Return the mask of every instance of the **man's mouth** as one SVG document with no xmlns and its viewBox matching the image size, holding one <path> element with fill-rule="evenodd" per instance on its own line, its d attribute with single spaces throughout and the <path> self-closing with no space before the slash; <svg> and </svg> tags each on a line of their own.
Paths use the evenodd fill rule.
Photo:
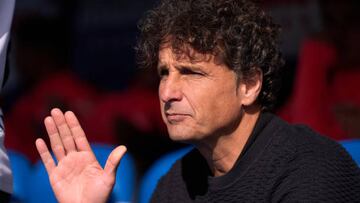
<svg viewBox="0 0 360 203">
<path fill-rule="evenodd" d="M 191 115 L 187 114 L 179 113 L 165 113 L 165 115 L 167 119 L 170 123 L 175 123 L 180 122 L 184 120 Z"/>
</svg>

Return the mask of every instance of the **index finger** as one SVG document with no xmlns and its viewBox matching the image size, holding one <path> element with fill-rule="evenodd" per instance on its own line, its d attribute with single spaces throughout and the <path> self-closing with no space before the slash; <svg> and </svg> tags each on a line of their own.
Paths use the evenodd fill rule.
<svg viewBox="0 0 360 203">
<path fill-rule="evenodd" d="M 48 174 L 50 175 L 52 171 L 55 167 L 56 166 L 54 161 L 44 141 L 40 138 L 38 138 L 35 143 L 39 154 L 44 165 Z"/>
</svg>

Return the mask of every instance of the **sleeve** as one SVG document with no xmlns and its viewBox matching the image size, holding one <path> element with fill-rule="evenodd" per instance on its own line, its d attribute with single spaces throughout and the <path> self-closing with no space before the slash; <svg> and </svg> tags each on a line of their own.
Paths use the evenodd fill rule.
<svg viewBox="0 0 360 203">
<path fill-rule="evenodd" d="M 5 64 L 7 47 L 9 39 L 10 28 L 15 4 L 15 0 L 1 0 L 0 3 L 0 91 L 3 83 Z M 0 109 L 0 189 L 8 193 L 12 193 L 12 176 L 8 157 L 5 151 L 4 142 L 4 132 L 3 115 Z"/>
</svg>

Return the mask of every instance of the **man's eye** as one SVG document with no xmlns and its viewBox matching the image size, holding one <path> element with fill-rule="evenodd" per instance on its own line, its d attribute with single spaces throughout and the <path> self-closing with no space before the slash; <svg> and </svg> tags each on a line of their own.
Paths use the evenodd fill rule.
<svg viewBox="0 0 360 203">
<path fill-rule="evenodd" d="M 162 69 L 159 71 L 159 74 L 160 78 L 161 78 L 168 75 L 168 70 L 166 69 Z"/>
<path fill-rule="evenodd" d="M 180 73 L 184 75 L 203 75 L 199 72 L 197 72 L 190 69 L 184 68 L 182 69 L 181 69 Z"/>
</svg>

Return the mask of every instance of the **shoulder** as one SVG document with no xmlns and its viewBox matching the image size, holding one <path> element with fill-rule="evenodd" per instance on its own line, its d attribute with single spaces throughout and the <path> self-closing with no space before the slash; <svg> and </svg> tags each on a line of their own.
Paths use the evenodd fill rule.
<svg viewBox="0 0 360 203">
<path fill-rule="evenodd" d="M 283 148 L 290 151 L 294 156 L 299 156 L 301 155 L 307 158 L 316 160 L 319 159 L 323 161 L 329 160 L 327 161 L 343 160 L 344 162 L 348 162 L 353 163 L 351 156 L 347 152 L 339 143 L 323 135 L 321 135 L 310 128 L 304 125 L 292 125 L 287 123 L 279 118 L 276 117 L 274 120 L 281 127 L 274 136 L 281 140 Z M 305 156 L 310 155 L 312 156 Z"/>
<path fill-rule="evenodd" d="M 311 170 L 310 168 L 316 167 L 316 170 L 312 172 L 334 173 L 340 173 L 346 170 L 351 170 L 355 172 L 359 175 L 359 169 L 356 164 L 346 150 L 337 142 L 325 136 L 319 134 L 310 128 L 304 125 L 292 125 L 287 123 L 279 118 L 276 117 L 274 120 L 280 128 L 274 136 L 274 139 L 278 141 L 278 147 L 282 153 L 287 153 L 288 161 L 291 165 L 297 163 L 303 164 L 302 168 Z"/>
<path fill-rule="evenodd" d="M 273 137 L 278 142 L 277 149 L 283 157 L 286 157 L 281 174 L 278 179 L 278 186 L 274 197 L 282 197 L 277 200 L 284 198 L 289 201 L 307 198 L 311 201 L 328 200 L 330 201 L 359 200 L 360 188 L 360 170 L 351 157 L 341 145 L 334 141 L 324 136 L 320 135 L 308 127 L 301 125 L 291 125 L 275 117 L 277 126 L 281 126 L 277 132 Z"/>
</svg>

